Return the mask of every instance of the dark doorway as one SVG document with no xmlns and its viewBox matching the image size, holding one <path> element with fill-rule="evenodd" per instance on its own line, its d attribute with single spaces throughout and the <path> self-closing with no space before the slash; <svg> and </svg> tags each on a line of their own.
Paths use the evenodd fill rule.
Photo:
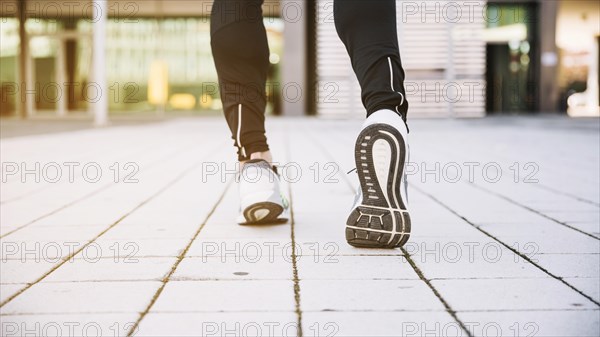
<svg viewBox="0 0 600 337">
<path fill-rule="evenodd" d="M 36 80 L 36 97 L 35 110 L 55 110 L 57 100 L 60 94 L 58 90 L 55 73 L 56 69 L 55 70 L 56 59 L 52 56 L 44 57 L 34 58 L 34 65 L 35 73 L 34 77 Z"/>
<path fill-rule="evenodd" d="M 490 114 L 510 113 L 511 114 L 532 112 L 538 110 L 538 88 L 537 81 L 539 69 L 539 45 L 536 26 L 537 20 L 537 7 L 535 3 L 525 3 L 521 4 L 509 3 L 490 3 L 488 10 L 488 17 L 493 19 L 487 21 L 487 28 L 494 38 L 487 43 L 486 52 L 486 60 L 487 64 L 486 73 L 487 88 L 486 111 Z M 520 36 L 514 32 L 522 32 Z"/>
</svg>

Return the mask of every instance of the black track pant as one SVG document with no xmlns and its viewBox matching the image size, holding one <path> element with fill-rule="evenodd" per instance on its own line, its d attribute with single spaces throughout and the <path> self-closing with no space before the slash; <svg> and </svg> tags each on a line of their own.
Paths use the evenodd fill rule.
<svg viewBox="0 0 600 337">
<path fill-rule="evenodd" d="M 269 52 L 261 7 L 263 0 L 215 0 L 211 18 L 211 45 L 219 80 L 220 92 L 226 119 L 233 135 L 240 160 L 247 160 L 252 153 L 268 151 L 268 146 L 264 128 L 266 100 L 265 88 L 269 63 Z M 389 109 L 397 112 L 406 120 L 408 104 L 405 98 L 404 77 L 399 51 L 396 24 L 396 7 L 395 0 L 335 0 L 334 5 L 335 25 L 339 36 L 346 47 L 362 91 L 362 101 L 366 109 L 367 116 L 381 109 Z"/>
</svg>

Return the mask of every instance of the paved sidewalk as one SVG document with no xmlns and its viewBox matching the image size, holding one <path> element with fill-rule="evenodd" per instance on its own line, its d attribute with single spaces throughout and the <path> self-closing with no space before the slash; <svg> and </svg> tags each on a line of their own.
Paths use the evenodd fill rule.
<svg viewBox="0 0 600 337">
<path fill-rule="evenodd" d="M 234 223 L 237 212 L 234 153 L 222 118 L 184 119 L 158 123 L 16 137 L 0 141 L 3 178 L 0 205 L 0 322 L 3 336 L 45 335 L 226 336 L 441 336 L 599 336 L 600 330 L 600 136 L 599 119 L 533 118 L 490 118 L 479 120 L 416 120 L 411 123 L 411 154 L 409 196 L 414 234 L 403 250 L 366 250 L 347 246 L 343 228 L 357 183 L 353 160 L 353 143 L 361 121 L 302 119 L 271 119 L 268 124 L 269 138 L 276 158 L 281 162 L 286 191 L 290 194 L 293 217 L 288 224 L 245 228 Z"/>
</svg>

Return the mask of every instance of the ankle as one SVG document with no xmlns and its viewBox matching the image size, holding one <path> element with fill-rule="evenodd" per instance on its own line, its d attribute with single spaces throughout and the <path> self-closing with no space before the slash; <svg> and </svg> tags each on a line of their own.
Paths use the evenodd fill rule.
<svg viewBox="0 0 600 337">
<path fill-rule="evenodd" d="M 251 154 L 250 156 L 250 160 L 264 160 L 268 162 L 271 166 L 273 161 L 271 152 L 269 151 L 265 151 L 267 152 L 256 152 Z M 243 165 L 248 161 L 241 161 L 240 164 L 240 168 L 243 168 Z"/>
<path fill-rule="evenodd" d="M 265 151 L 267 152 L 259 152 L 253 153 L 250 155 L 250 159 L 253 160 L 261 159 L 266 161 L 270 163 L 273 161 L 272 156 L 270 151 Z"/>
</svg>

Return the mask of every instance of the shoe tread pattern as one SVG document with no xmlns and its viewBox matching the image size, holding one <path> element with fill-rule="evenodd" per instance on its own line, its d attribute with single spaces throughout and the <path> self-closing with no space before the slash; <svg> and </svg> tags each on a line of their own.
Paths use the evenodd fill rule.
<svg viewBox="0 0 600 337">
<path fill-rule="evenodd" d="M 400 158 L 396 179 L 403 179 L 402 170 L 405 164 L 405 157 L 406 145 L 402 136 L 398 130 L 391 126 L 384 124 L 374 124 L 364 129 L 356 140 L 355 153 L 356 165 L 364 202 L 352 211 L 347 221 L 346 237 L 349 244 L 357 247 L 380 248 L 393 248 L 400 247 L 406 243 L 409 237 L 411 222 L 405 203 L 400 192 L 400 184 L 399 180 L 394 184 L 394 170 L 396 166 L 396 158 Z M 389 167 L 388 182 L 379 182 L 375 171 L 373 147 L 376 141 L 381 139 L 387 141 L 390 146 L 392 159 Z M 395 145 L 397 141 L 400 148 Z"/>
</svg>

